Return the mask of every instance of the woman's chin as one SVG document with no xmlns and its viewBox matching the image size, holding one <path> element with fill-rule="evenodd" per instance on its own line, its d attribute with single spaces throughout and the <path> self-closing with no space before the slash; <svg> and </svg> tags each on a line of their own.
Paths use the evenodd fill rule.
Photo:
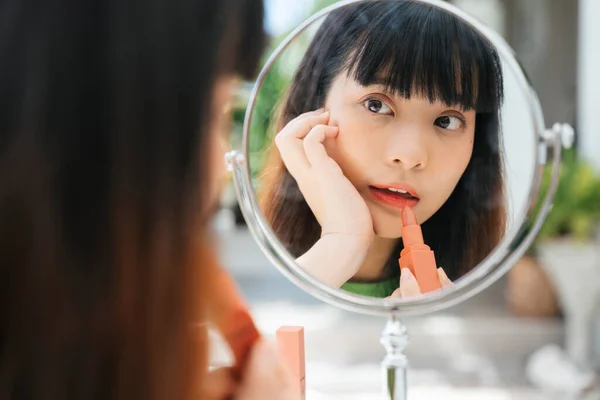
<svg viewBox="0 0 600 400">
<path fill-rule="evenodd" d="M 377 237 L 384 239 L 400 239 L 402 235 L 401 230 L 401 226 L 378 226 L 378 224 L 374 224 L 374 232 Z"/>
</svg>

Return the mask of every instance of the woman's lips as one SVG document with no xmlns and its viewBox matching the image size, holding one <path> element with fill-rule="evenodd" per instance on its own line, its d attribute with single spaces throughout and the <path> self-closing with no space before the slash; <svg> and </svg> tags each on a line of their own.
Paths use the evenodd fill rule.
<svg viewBox="0 0 600 400">
<path fill-rule="evenodd" d="M 375 199 L 382 203 L 396 208 L 415 207 L 419 201 L 419 199 L 406 190 L 406 193 L 401 193 L 396 191 L 392 191 L 386 188 L 380 188 L 372 186 L 369 186 L 369 190 Z"/>
</svg>

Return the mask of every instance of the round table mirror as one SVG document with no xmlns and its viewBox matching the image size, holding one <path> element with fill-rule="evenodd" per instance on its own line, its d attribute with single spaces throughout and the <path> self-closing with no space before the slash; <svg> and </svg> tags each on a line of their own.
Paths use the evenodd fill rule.
<svg viewBox="0 0 600 400">
<path fill-rule="evenodd" d="M 293 283 L 319 299 L 350 311 L 389 316 L 381 341 L 388 353 L 383 361 L 386 399 L 406 398 L 406 331 L 400 317 L 432 312 L 452 306 L 485 289 L 509 270 L 531 243 L 550 208 L 557 181 L 562 149 L 571 145 L 573 131 L 567 124 L 556 124 L 547 130 L 537 97 L 509 47 L 500 36 L 469 15 L 444 2 L 393 0 L 340 2 L 312 16 L 292 32 L 271 55 L 258 78 L 250 98 L 244 125 L 243 149 L 227 154 L 242 212 L 258 244 L 273 263 Z"/>
</svg>

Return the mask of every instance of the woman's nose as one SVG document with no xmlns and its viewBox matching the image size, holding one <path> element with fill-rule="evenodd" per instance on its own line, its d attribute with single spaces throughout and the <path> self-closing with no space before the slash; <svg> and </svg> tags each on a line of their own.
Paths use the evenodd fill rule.
<svg viewBox="0 0 600 400">
<path fill-rule="evenodd" d="M 424 136 L 418 129 L 411 129 L 399 132 L 395 132 L 389 140 L 386 159 L 394 166 L 400 166 L 406 169 L 423 169 L 427 165 L 428 159 L 427 148 Z"/>
</svg>

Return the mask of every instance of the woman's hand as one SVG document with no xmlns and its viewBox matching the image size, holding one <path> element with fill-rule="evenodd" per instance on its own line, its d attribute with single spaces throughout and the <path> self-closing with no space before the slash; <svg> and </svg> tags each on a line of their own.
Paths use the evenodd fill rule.
<svg viewBox="0 0 600 400">
<path fill-rule="evenodd" d="M 326 140 L 335 138 L 339 133 L 339 127 L 328 125 L 330 116 L 329 112 L 321 110 L 304 113 L 288 123 L 282 131 L 277 134 L 275 141 L 285 166 L 297 183 L 307 203 L 311 209 L 322 229 L 321 236 L 333 234 L 360 236 L 367 242 L 371 243 L 374 237 L 373 224 L 369 210 L 364 200 L 353 185 L 344 175 L 338 164 L 327 154 L 324 144 Z"/>
<path fill-rule="evenodd" d="M 390 297 L 395 298 L 405 298 L 417 296 L 422 294 L 418 283 L 415 277 L 408 268 L 401 269 L 400 287 L 396 289 Z M 440 281 L 442 287 L 450 286 L 452 283 L 442 268 L 438 268 L 437 270 Z"/>
<path fill-rule="evenodd" d="M 293 398 L 293 380 L 291 375 L 270 344 L 262 340 L 254 345 L 246 368 L 243 380 L 238 388 L 234 397 L 235 400 L 285 400 Z"/>
<path fill-rule="evenodd" d="M 204 380 L 204 384 L 201 391 L 202 395 L 201 398 L 205 400 L 222 400 L 230 398 L 235 394 L 236 386 L 232 373 L 232 368 L 228 367 L 222 367 L 209 372 Z"/>
<path fill-rule="evenodd" d="M 373 223 L 368 206 L 357 190 L 344 174 L 339 165 L 326 152 L 324 142 L 335 138 L 339 133 L 338 127 L 328 125 L 330 116 L 328 112 L 318 110 L 303 114 L 288 123 L 284 129 L 276 136 L 275 141 L 285 166 L 298 185 L 307 203 L 321 227 L 321 237 L 313 247 L 296 260 L 301 267 L 323 283 L 337 288 L 354 276 L 363 262 L 374 239 Z"/>
<path fill-rule="evenodd" d="M 220 368 L 210 372 L 205 381 L 205 386 L 202 392 L 203 399 L 210 400 L 285 400 L 293 398 L 293 383 L 291 375 L 276 354 L 273 348 L 263 340 L 254 345 L 245 370 L 243 380 L 237 383 L 233 380 L 231 368 Z"/>
</svg>

